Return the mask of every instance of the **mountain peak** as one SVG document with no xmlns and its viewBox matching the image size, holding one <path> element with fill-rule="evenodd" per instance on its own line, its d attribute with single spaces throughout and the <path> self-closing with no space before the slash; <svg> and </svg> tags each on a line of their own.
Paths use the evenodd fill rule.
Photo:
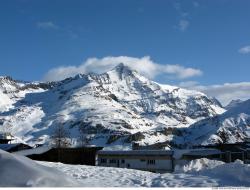
<svg viewBox="0 0 250 190">
<path fill-rule="evenodd" d="M 238 106 L 241 102 L 244 102 L 242 100 L 238 99 L 234 100 L 230 100 L 232 101 L 226 106 L 224 107 L 228 110 Z"/>
<path fill-rule="evenodd" d="M 119 64 L 115 66 L 113 70 L 115 70 L 120 73 L 126 71 L 132 71 L 132 69 L 123 63 L 122 62 L 120 63 Z"/>
<path fill-rule="evenodd" d="M 227 112 L 225 112 L 225 115 L 229 115 L 232 114 L 230 115 L 234 114 L 234 115 L 242 113 L 249 114 L 250 114 L 250 99 L 249 99 L 245 101 L 239 100 L 239 99 L 237 100 L 233 100 L 231 101 L 233 104 Z"/>
<path fill-rule="evenodd" d="M 9 76 L 0 76 L 0 80 L 6 80 L 13 81 L 13 78 Z"/>
<path fill-rule="evenodd" d="M 133 70 L 128 66 L 123 63 L 119 63 L 118 65 L 113 68 L 115 69 L 113 69 L 109 72 L 107 73 L 115 73 L 116 76 L 117 74 L 119 78 L 122 79 L 125 77 L 130 76 L 132 76 Z"/>
<path fill-rule="evenodd" d="M 121 62 L 120 64 L 119 62 L 119 64 L 114 67 L 116 68 L 121 68 L 125 67 L 125 64 Z"/>
</svg>

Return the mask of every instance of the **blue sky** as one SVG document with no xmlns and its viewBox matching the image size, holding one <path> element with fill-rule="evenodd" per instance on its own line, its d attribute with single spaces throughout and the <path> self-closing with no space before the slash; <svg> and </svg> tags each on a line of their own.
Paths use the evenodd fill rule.
<svg viewBox="0 0 250 190">
<path fill-rule="evenodd" d="M 178 65 L 184 68 L 191 68 L 201 72 L 189 77 L 170 77 L 168 72 L 156 74 L 153 78 L 159 82 L 186 86 L 196 88 L 197 86 L 201 89 L 218 85 L 224 86 L 224 83 L 247 84 L 247 90 L 250 90 L 249 78 L 250 62 L 250 1 L 242 0 L 185 0 L 181 1 L 169 0 L 75 0 L 1 0 L 0 5 L 0 75 L 9 75 L 16 79 L 31 80 L 42 80 L 51 69 L 61 67 L 73 66 L 77 67 L 85 63 L 88 58 L 94 57 L 101 59 L 110 56 L 126 56 L 140 59 L 145 56 L 150 56 L 150 60 L 159 65 Z"/>
</svg>

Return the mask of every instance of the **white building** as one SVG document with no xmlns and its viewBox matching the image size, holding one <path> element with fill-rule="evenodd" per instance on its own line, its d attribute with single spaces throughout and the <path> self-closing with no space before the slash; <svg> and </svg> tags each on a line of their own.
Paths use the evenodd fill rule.
<svg viewBox="0 0 250 190">
<path fill-rule="evenodd" d="M 142 150 L 120 151 L 107 151 L 101 150 L 97 152 L 96 165 L 101 166 L 112 167 L 127 168 L 136 169 L 155 172 L 160 172 L 160 173 L 173 171 L 174 167 L 173 151 L 165 150 Z"/>
</svg>

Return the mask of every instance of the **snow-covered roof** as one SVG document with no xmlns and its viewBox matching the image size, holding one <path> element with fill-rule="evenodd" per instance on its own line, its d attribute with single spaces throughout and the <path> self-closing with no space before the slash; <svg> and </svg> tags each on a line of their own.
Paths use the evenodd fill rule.
<svg viewBox="0 0 250 190">
<path fill-rule="evenodd" d="M 183 154 L 184 155 L 189 155 L 200 156 L 198 155 L 204 156 L 217 154 L 221 154 L 222 152 L 220 150 L 216 149 L 194 149 L 190 150 L 190 151 Z"/>
<path fill-rule="evenodd" d="M 169 150 L 126 150 L 122 151 L 124 150 L 118 151 L 109 151 L 101 150 L 96 153 L 99 155 L 124 155 L 128 156 L 126 155 L 133 156 L 141 155 L 152 156 L 160 156 L 169 155 L 173 155 L 174 152 Z"/>
</svg>

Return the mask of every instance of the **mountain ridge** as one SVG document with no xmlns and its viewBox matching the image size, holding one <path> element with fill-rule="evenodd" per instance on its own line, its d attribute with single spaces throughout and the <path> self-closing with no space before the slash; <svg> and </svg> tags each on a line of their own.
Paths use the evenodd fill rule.
<svg viewBox="0 0 250 190">
<path fill-rule="evenodd" d="M 106 146 L 117 145 L 131 146 L 131 142 L 137 142 L 142 145 L 153 144 L 161 142 L 171 143 L 176 138 L 174 129 L 183 128 L 188 128 L 193 124 L 203 119 L 213 117 L 226 111 L 203 93 L 184 89 L 168 85 L 161 85 L 144 77 L 137 72 L 132 70 L 124 64 L 119 64 L 113 69 L 105 73 L 99 74 L 81 74 L 63 80 L 58 82 L 42 83 L 29 83 L 18 85 L 24 87 L 18 89 L 18 92 L 14 91 L 7 91 L 4 94 L 8 96 L 12 102 L 5 110 L 0 112 L 0 128 L 8 128 L 19 139 L 32 145 L 38 143 L 49 143 L 53 127 L 61 123 L 70 131 L 72 138 L 72 143 L 75 147 L 79 142 L 79 138 L 80 132 L 84 134 L 86 143 L 90 144 Z M 179 141 L 182 137 L 178 136 Z"/>
</svg>

